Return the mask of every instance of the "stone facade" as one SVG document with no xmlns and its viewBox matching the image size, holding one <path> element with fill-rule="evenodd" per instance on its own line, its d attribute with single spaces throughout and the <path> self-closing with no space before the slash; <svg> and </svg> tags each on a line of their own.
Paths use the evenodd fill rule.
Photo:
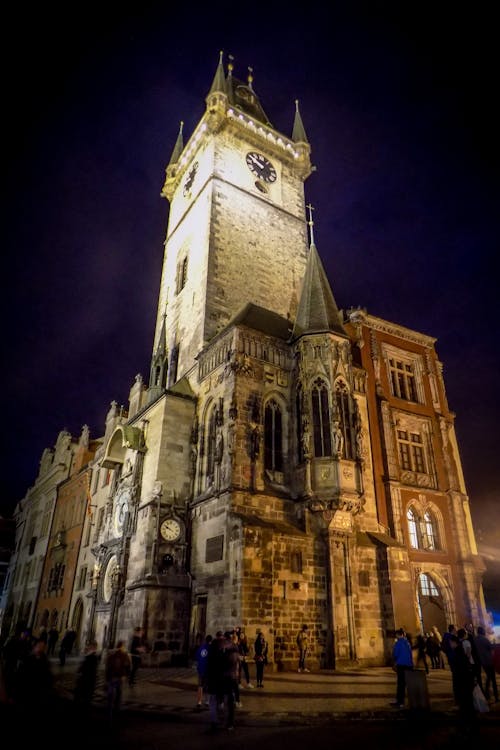
<svg viewBox="0 0 500 750">
<path fill-rule="evenodd" d="M 237 81 L 221 61 L 206 101 L 206 111 L 185 146 L 180 135 L 167 170 L 163 193 L 171 203 L 149 387 L 137 376 L 131 390 L 128 414 L 111 405 L 102 442 L 92 463 L 91 512 L 85 519 L 78 567 L 92 568 L 86 590 L 73 593 L 72 607 L 80 606 L 79 645 L 96 636 L 101 648 L 130 637 L 134 627 L 142 624 L 151 643 L 163 633 L 169 660 L 187 660 L 203 634 L 243 624 L 251 642 L 260 628 L 268 641 L 272 669 L 297 667 L 296 633 L 307 622 L 311 636 L 310 664 L 319 669 L 348 664 L 386 664 L 396 628 L 403 626 L 412 634 L 451 622 L 487 623 L 481 585 L 482 565 L 476 549 L 457 443 L 434 339 L 370 315 L 363 308 L 339 312 L 314 242 L 311 214 L 307 221 L 303 184 L 311 172 L 310 147 L 297 109 L 291 139 L 271 127 L 250 82 Z"/>
</svg>

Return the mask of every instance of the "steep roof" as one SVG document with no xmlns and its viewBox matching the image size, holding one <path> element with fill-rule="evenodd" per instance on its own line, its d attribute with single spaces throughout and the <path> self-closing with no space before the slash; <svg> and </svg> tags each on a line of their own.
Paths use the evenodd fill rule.
<svg viewBox="0 0 500 750">
<path fill-rule="evenodd" d="M 310 246 L 310 250 L 296 318 L 293 330 L 293 338 L 297 338 L 305 334 L 320 332 L 332 332 L 347 337 L 347 333 L 343 325 L 341 315 L 336 304 L 327 276 L 313 240 Z"/>
</svg>

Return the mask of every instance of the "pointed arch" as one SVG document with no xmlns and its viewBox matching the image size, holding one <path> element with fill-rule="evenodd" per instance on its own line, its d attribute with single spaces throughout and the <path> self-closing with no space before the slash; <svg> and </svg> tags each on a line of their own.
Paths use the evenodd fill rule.
<svg viewBox="0 0 500 750">
<path fill-rule="evenodd" d="M 313 430 L 313 449 L 315 457 L 323 457 L 332 455 L 331 422 L 330 415 L 330 397 L 328 385 L 322 378 L 318 377 L 313 382 L 311 388 L 311 399 Z"/>
<path fill-rule="evenodd" d="M 281 400 L 273 394 L 265 400 L 263 407 L 264 429 L 264 469 L 271 472 L 283 472 L 285 447 L 284 440 L 286 430 L 285 427 L 285 412 Z"/>
<path fill-rule="evenodd" d="M 356 458 L 355 423 L 355 408 L 353 400 L 347 385 L 343 378 L 338 378 L 335 383 L 334 389 L 335 393 L 335 413 L 336 419 L 343 438 L 342 445 L 342 458 L 353 460 Z"/>
</svg>

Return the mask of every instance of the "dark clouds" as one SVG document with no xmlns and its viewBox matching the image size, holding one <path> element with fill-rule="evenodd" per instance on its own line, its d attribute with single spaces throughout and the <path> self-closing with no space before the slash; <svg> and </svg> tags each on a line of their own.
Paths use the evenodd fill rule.
<svg viewBox="0 0 500 750">
<path fill-rule="evenodd" d="M 281 3 L 255 3 L 240 10 L 227 2 L 202 10 L 153 1 L 132 12 L 112 2 L 104 8 L 86 4 L 68 16 L 38 5 L 27 14 L 10 15 L 5 31 L 12 43 L 4 52 L 4 249 L 4 411 L 2 508 L 10 511 L 35 478 L 42 449 L 53 444 L 62 427 L 77 435 L 87 422 L 94 437 L 101 434 L 110 400 L 125 404 L 136 373 L 148 377 L 168 206 L 159 194 L 181 118 L 188 136 L 201 115 L 221 49 L 236 56 L 236 73 L 245 78 L 247 65 L 253 66 L 255 87 L 275 128 L 291 134 L 295 101 L 298 97 L 317 170 L 306 183 L 306 197 L 315 207 L 315 238 L 340 307 L 363 305 L 371 313 L 436 337 L 459 439 L 473 515 L 481 525 L 489 525 L 486 511 L 495 505 L 500 470 L 496 454 L 499 409 L 496 391 L 499 367 L 495 261 L 498 245 L 498 158 L 492 35 L 493 21 L 478 10 L 466 17 L 447 4 L 344 3 L 312 4 L 299 17 Z"/>
</svg>

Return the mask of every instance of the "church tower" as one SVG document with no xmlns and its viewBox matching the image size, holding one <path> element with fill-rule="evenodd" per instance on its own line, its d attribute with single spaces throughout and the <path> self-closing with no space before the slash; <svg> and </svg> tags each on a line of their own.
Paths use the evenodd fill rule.
<svg viewBox="0 0 500 750">
<path fill-rule="evenodd" d="M 186 143 L 182 124 L 167 168 L 163 192 L 170 206 L 148 390 L 137 375 L 129 412 L 114 420 L 97 457 L 93 499 L 97 521 L 90 550 L 95 559 L 89 632 L 109 646 L 141 623 L 150 637 L 163 633 L 171 661 L 187 659 L 203 634 L 243 624 L 250 640 L 262 629 L 269 644 L 269 660 L 276 670 L 296 666 L 296 633 L 307 621 L 312 644 L 310 663 L 316 668 L 345 664 L 382 665 L 389 660 L 396 627 L 404 626 L 412 633 L 453 622 L 485 622 L 481 575 L 453 423 L 433 338 L 355 309 L 339 310 L 315 243 L 311 207 L 305 205 L 304 184 L 311 172 L 310 148 L 297 104 L 290 138 L 272 126 L 254 89 L 251 68 L 245 82 L 235 77 L 231 58 L 226 68 L 221 54 L 201 119 Z"/>
<path fill-rule="evenodd" d="M 158 348 L 164 317 L 169 360 L 168 385 L 191 371 L 198 353 L 248 302 L 267 308 L 286 318 L 294 318 L 307 256 L 307 238 L 304 208 L 304 182 L 311 172 L 310 149 L 297 106 L 291 138 L 278 132 L 269 121 L 254 89 L 251 68 L 245 82 L 235 78 L 231 59 L 225 73 L 222 53 L 206 101 L 206 109 L 189 140 L 184 145 L 182 126 L 168 167 L 162 193 L 171 203 L 165 247 L 165 257 L 160 289 L 154 351 Z"/>
</svg>

